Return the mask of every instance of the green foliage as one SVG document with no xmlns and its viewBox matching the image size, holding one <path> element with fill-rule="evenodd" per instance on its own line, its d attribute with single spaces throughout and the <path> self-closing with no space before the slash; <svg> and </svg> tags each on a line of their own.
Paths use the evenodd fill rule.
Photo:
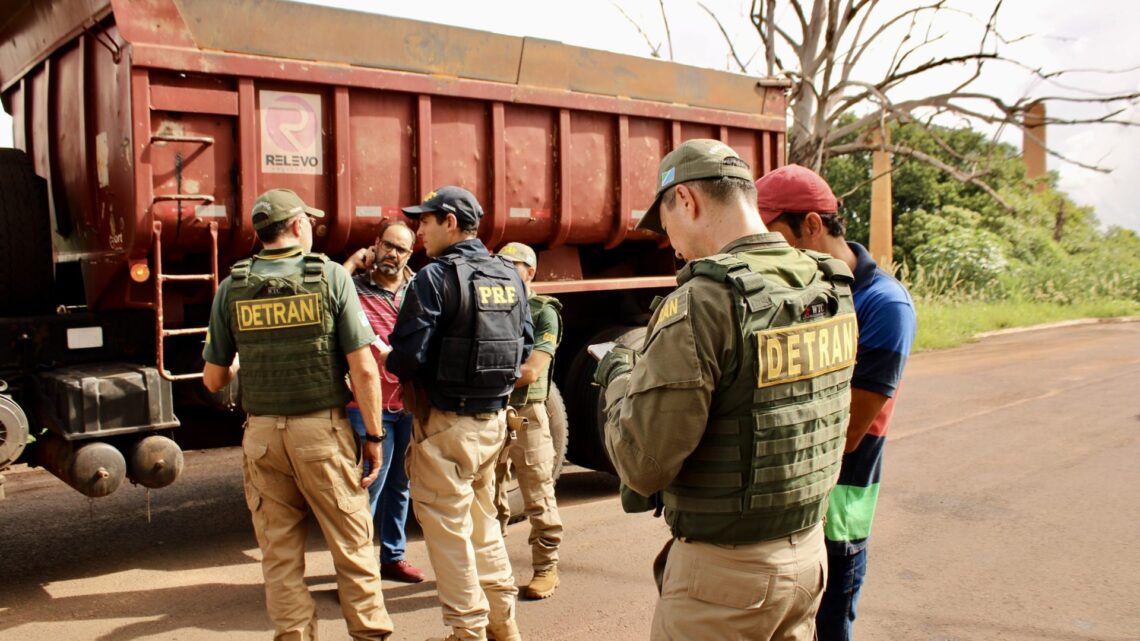
<svg viewBox="0 0 1140 641">
<path fill-rule="evenodd" d="M 1140 304 L 1132 301 L 1109 300 L 1063 305 L 1041 302 L 1008 301 L 986 302 L 981 301 L 955 302 L 916 300 L 918 320 L 917 331 L 913 351 L 921 351 L 953 347 L 969 341 L 978 333 L 990 331 L 1086 318 L 1107 318 L 1140 314 Z"/>
<path fill-rule="evenodd" d="M 1102 232 L 1092 209 L 1075 205 L 1066 195 L 1049 188 L 1038 192 L 1025 178 L 1024 167 L 1012 146 L 994 143 L 980 133 L 967 129 L 927 129 L 914 125 L 894 125 L 891 134 L 894 143 L 923 151 L 955 167 L 970 163 L 1010 206 L 1006 208 L 978 186 L 960 181 L 921 161 L 895 156 L 892 178 L 895 262 L 916 300 L 927 306 L 950 305 L 1014 306 L 1061 305 L 1076 310 L 1099 304 L 1134 309 L 1140 301 L 1140 235 L 1117 227 Z M 868 153 L 832 158 L 824 165 L 824 174 L 842 201 L 841 208 L 849 221 L 850 239 L 866 243 L 869 231 L 871 159 Z M 1047 177 L 1046 187 L 1056 184 L 1056 176 Z"/>
</svg>

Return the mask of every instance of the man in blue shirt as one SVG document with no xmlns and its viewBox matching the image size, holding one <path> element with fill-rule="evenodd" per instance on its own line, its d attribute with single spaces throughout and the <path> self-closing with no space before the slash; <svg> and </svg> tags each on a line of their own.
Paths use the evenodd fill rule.
<svg viewBox="0 0 1140 641">
<path fill-rule="evenodd" d="M 402 209 L 409 218 L 419 221 L 418 233 L 432 262 L 417 273 L 410 284 L 390 337 L 391 351 L 384 354 L 386 369 L 400 378 L 413 419 L 413 437 L 405 457 L 411 496 L 435 573 L 445 623 L 453 629 L 449 640 L 521 641 L 515 620 L 516 587 L 493 501 L 495 464 L 507 440 L 507 400 L 533 347 L 533 331 L 525 286 L 510 260 L 492 256 L 476 237 L 483 210 L 473 195 L 465 189 L 448 186 L 429 193 L 421 205 Z"/>
<path fill-rule="evenodd" d="M 855 277 L 853 295 L 859 331 L 855 371 L 851 382 L 852 402 L 844 456 L 838 484 L 830 496 L 825 528 L 829 567 L 828 580 L 817 616 L 818 641 L 849 641 L 866 569 L 866 548 L 878 496 L 883 450 L 897 392 L 917 327 L 914 305 L 904 286 L 877 265 L 862 245 L 844 240 L 845 226 L 832 191 L 822 178 L 803 166 L 789 165 L 776 170 L 756 181 L 759 214 L 770 231 L 781 233 L 793 247 L 825 252 L 847 263 Z"/>
</svg>

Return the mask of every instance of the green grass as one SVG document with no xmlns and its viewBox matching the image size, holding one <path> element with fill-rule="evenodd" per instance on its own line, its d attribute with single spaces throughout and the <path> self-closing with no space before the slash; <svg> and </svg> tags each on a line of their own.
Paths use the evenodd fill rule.
<svg viewBox="0 0 1140 641">
<path fill-rule="evenodd" d="M 1039 302 L 996 301 L 991 302 L 971 301 L 958 303 L 923 300 L 916 300 L 918 323 L 914 352 L 953 347 L 969 341 L 978 333 L 994 330 L 1085 318 L 1102 318 L 1135 315 L 1140 314 L 1140 302 L 1111 300 L 1063 305 Z"/>
</svg>

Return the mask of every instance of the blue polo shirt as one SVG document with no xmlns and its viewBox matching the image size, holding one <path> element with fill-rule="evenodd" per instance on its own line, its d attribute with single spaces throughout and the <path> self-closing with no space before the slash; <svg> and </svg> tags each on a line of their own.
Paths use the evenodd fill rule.
<svg viewBox="0 0 1140 641">
<path fill-rule="evenodd" d="M 825 532 L 829 554 L 853 555 L 865 548 L 877 503 L 884 446 L 898 388 L 916 332 L 916 315 L 911 297 L 902 284 L 878 266 L 864 247 L 857 243 L 847 242 L 857 259 L 854 271 L 853 298 L 859 329 L 859 338 L 852 387 L 884 395 L 889 399 L 854 452 L 844 455 L 838 484 L 830 496 Z"/>
</svg>

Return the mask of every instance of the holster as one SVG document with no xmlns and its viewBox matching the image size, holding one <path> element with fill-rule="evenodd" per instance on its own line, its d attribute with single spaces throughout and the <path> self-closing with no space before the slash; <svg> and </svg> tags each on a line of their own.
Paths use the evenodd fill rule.
<svg viewBox="0 0 1140 641">
<path fill-rule="evenodd" d="M 497 459 L 499 464 L 505 464 L 509 458 L 509 449 L 512 443 L 517 437 L 519 431 L 525 431 L 529 423 L 528 419 L 519 415 L 515 408 L 508 406 L 506 410 L 506 420 L 507 424 L 506 437 Z"/>
<path fill-rule="evenodd" d="M 431 406 L 427 392 L 418 384 L 411 381 L 402 383 L 402 393 L 405 409 L 412 414 L 414 421 L 420 424 L 425 424 L 429 418 Z"/>
</svg>

